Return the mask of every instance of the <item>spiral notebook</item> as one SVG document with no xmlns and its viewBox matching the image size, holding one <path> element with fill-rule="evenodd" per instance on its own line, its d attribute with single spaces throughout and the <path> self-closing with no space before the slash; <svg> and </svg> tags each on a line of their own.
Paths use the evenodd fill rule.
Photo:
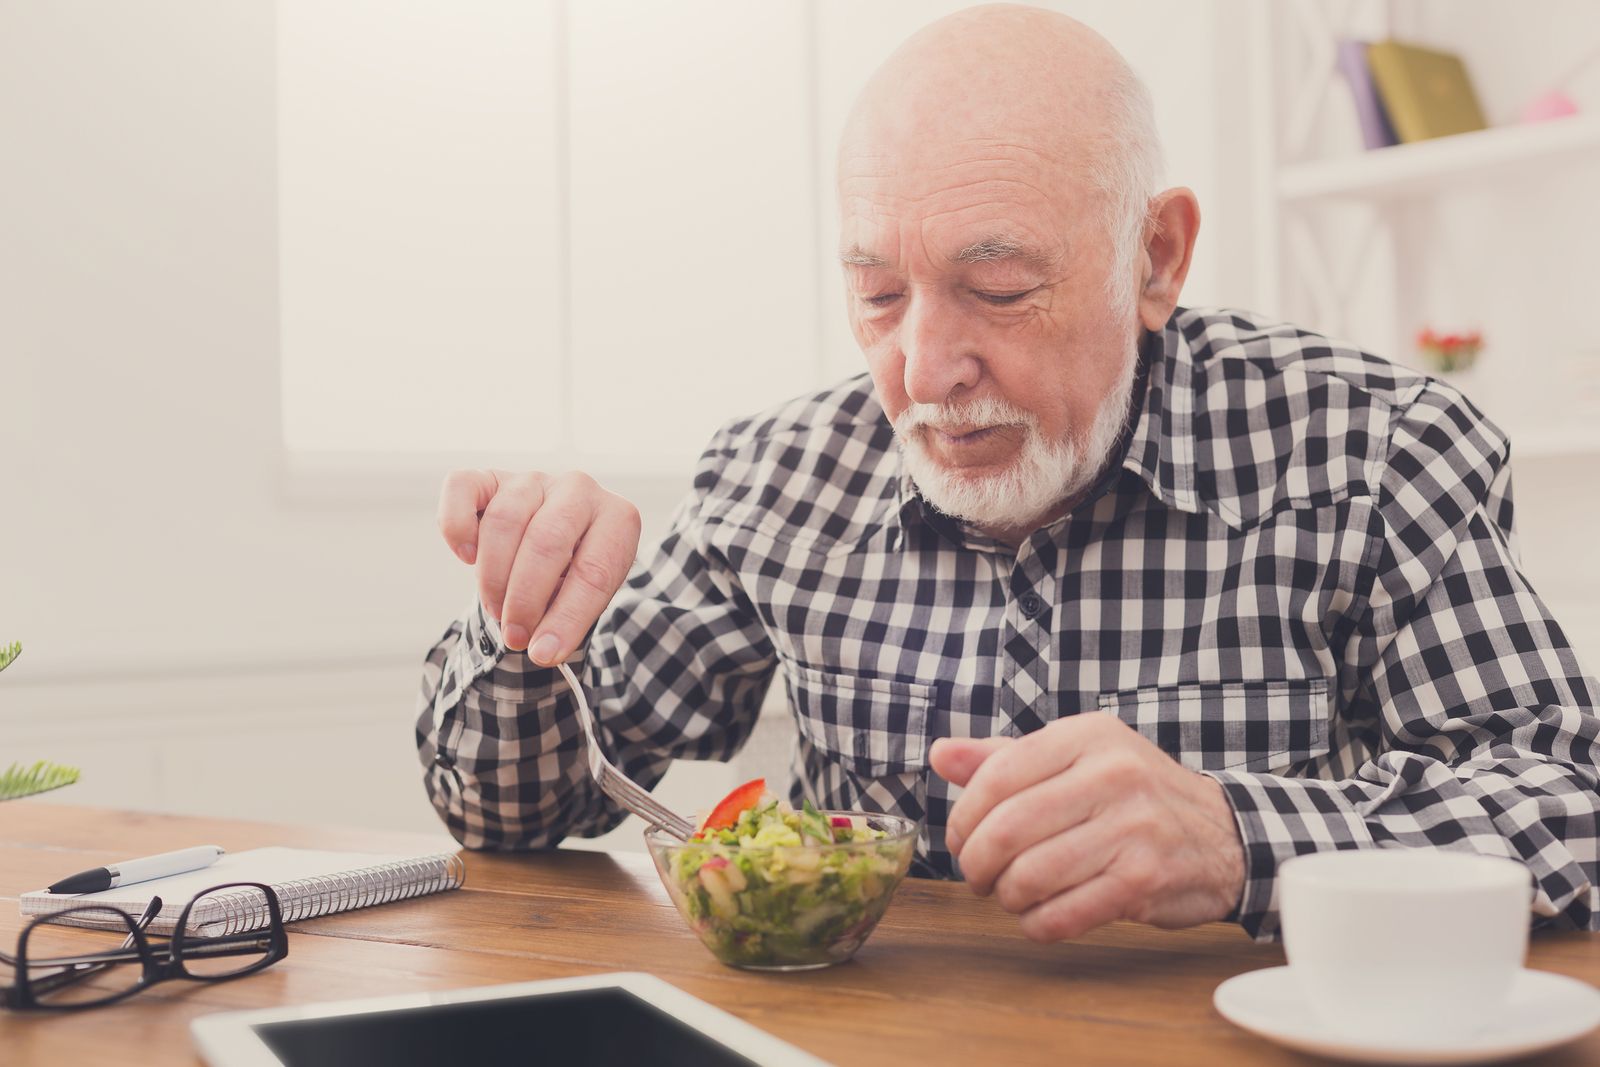
<svg viewBox="0 0 1600 1067">
<path fill-rule="evenodd" d="M 229 882 L 259 882 L 271 886 L 278 896 L 284 922 L 289 922 L 458 888 L 464 881 L 464 863 L 457 853 L 443 852 L 413 856 L 325 851 L 283 847 L 267 847 L 226 854 L 208 868 L 82 895 L 54 895 L 42 890 L 23 894 L 19 900 L 23 916 L 42 916 L 89 904 L 107 904 L 138 916 L 157 894 L 162 898 L 162 909 L 149 926 L 149 932 L 170 935 L 184 906 L 202 890 Z M 191 914 L 189 931 L 198 936 L 219 936 L 266 927 L 270 919 L 258 892 L 220 893 L 201 902 Z M 61 921 L 90 926 L 111 925 L 66 918 Z"/>
</svg>

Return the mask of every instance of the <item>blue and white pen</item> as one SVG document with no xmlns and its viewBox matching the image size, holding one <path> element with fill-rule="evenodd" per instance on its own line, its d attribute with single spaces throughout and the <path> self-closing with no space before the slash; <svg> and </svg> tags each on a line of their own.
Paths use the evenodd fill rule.
<svg viewBox="0 0 1600 1067">
<path fill-rule="evenodd" d="M 98 892 L 132 883 L 146 881 L 205 868 L 215 863 L 226 852 L 221 847 L 211 845 L 188 848 L 95 868 L 72 875 L 49 886 L 47 891 L 53 894 L 81 894 Z"/>
</svg>

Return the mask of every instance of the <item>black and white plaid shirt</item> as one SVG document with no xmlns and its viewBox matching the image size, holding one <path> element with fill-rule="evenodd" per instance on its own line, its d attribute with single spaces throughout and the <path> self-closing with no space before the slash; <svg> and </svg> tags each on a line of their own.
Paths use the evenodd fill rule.
<svg viewBox="0 0 1600 1067">
<path fill-rule="evenodd" d="M 798 730 L 793 791 L 828 807 L 882 810 L 924 820 L 915 873 L 956 876 L 944 833 L 955 791 L 927 767 L 933 738 L 1024 734 L 1066 714 L 1112 712 L 1181 762 L 1223 784 L 1245 843 L 1248 877 L 1235 917 L 1258 939 L 1277 933 L 1275 871 L 1280 861 L 1302 851 L 1382 845 L 1439 845 L 1519 858 L 1534 872 L 1537 913 L 1572 927 L 1600 929 L 1597 689 L 1516 564 L 1507 440 L 1451 387 L 1314 334 L 1232 311 L 1179 309 L 1160 336 L 1146 337 L 1143 403 L 1123 461 L 1087 502 L 1013 551 L 925 505 L 902 471 L 890 428 L 865 376 L 728 426 L 712 440 L 668 535 L 619 593 L 580 654 L 611 758 L 646 786 L 658 781 L 673 758 L 728 760 L 748 738 L 774 673 L 781 673 Z M 429 794 L 453 833 L 469 848 L 532 848 L 612 829 L 624 815 L 586 777 L 580 729 L 556 674 L 502 648 L 478 608 L 450 627 L 426 660 L 417 733 Z"/>
</svg>

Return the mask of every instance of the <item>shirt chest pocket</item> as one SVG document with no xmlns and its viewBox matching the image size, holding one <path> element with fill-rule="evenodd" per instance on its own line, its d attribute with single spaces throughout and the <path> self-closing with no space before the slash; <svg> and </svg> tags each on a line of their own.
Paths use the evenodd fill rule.
<svg viewBox="0 0 1600 1067">
<path fill-rule="evenodd" d="M 1328 683 L 1324 678 L 1301 681 L 1275 681 L 1187 684 L 1151 687 L 1099 695 L 1099 708 L 1114 714 L 1190 769 L 1267 772 L 1327 753 L 1329 724 Z"/>
<path fill-rule="evenodd" d="M 929 709 L 934 693 L 934 686 L 895 680 L 828 673 L 791 661 L 784 661 L 785 678 L 799 730 L 815 748 L 863 778 L 878 778 L 920 771 L 927 766 L 927 734 Z"/>
</svg>

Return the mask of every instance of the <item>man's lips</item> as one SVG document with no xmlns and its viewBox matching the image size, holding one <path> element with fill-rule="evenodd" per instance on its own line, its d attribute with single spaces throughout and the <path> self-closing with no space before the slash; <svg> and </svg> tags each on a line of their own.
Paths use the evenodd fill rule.
<svg viewBox="0 0 1600 1067">
<path fill-rule="evenodd" d="M 920 448 L 926 459 L 949 471 L 959 470 L 973 472 L 1012 463 L 1027 431 L 1025 426 L 1007 423 L 983 426 L 968 424 L 943 425 L 924 424 L 919 428 Z"/>
<path fill-rule="evenodd" d="M 930 425 L 925 428 L 943 445 L 957 447 L 981 443 L 1005 427 L 999 426 L 974 427 L 970 426 L 940 427 Z"/>
</svg>

